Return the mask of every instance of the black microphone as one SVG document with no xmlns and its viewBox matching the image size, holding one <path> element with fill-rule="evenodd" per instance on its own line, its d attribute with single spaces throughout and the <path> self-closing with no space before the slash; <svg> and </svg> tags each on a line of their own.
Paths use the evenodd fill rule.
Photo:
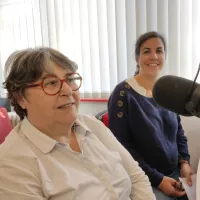
<svg viewBox="0 0 200 200">
<path fill-rule="evenodd" d="M 200 85 L 191 81 L 187 79 L 175 76 L 169 75 L 165 76 L 164 76 L 157 80 L 154 86 L 153 91 L 153 98 L 157 104 L 167 109 L 180 115 L 187 116 L 195 116 L 200 117 Z"/>
</svg>

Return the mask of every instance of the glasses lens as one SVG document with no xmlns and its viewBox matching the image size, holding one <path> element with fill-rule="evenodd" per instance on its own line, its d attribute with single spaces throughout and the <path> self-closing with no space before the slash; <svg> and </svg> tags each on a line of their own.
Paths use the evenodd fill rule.
<svg viewBox="0 0 200 200">
<path fill-rule="evenodd" d="M 60 90 L 61 84 L 60 80 L 56 77 L 48 77 L 44 79 L 43 83 L 43 87 L 44 91 L 48 94 L 55 94 Z"/>
<path fill-rule="evenodd" d="M 72 88 L 70 89 L 75 90 L 79 89 L 79 88 L 81 84 L 81 80 L 82 82 L 80 75 L 78 74 L 73 74 L 67 77 L 67 84 Z"/>
</svg>

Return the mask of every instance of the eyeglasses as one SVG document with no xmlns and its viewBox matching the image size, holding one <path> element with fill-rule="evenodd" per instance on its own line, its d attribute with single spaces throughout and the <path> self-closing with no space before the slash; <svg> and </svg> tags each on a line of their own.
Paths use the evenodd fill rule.
<svg viewBox="0 0 200 200">
<path fill-rule="evenodd" d="M 71 73 L 64 79 L 62 79 L 62 80 L 55 76 L 51 76 L 51 75 L 45 77 L 40 83 L 36 84 L 31 84 L 26 86 L 26 88 L 35 87 L 40 86 L 47 95 L 51 95 L 52 96 L 58 94 L 60 91 L 64 82 L 66 82 L 68 85 L 72 90 L 72 91 L 76 91 L 81 87 L 82 81 L 82 77 L 77 73 Z"/>
</svg>

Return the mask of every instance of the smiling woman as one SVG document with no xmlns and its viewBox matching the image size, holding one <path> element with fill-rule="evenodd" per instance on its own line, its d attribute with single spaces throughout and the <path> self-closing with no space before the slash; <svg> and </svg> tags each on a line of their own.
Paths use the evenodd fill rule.
<svg viewBox="0 0 200 200">
<path fill-rule="evenodd" d="M 109 127 L 114 134 L 118 139 L 127 149 L 134 159 L 137 160 L 142 168 L 148 176 L 152 184 L 154 192 L 158 200 L 175 200 L 178 196 L 182 200 L 187 198 L 184 192 L 180 190 L 179 184 L 176 180 L 181 176 L 186 177 L 189 183 L 192 172 L 189 163 L 190 156 L 188 152 L 187 140 L 184 135 L 179 116 L 157 105 L 152 98 L 152 88 L 164 65 L 166 56 L 166 44 L 163 36 L 156 32 L 147 32 L 139 37 L 136 43 L 135 50 L 135 58 L 137 62 L 137 70 L 135 75 L 118 84 L 115 88 L 110 97 L 108 105 L 109 123 Z"/>
<path fill-rule="evenodd" d="M 146 72 L 145 69 L 145 64 L 147 67 L 147 71 L 151 67 L 157 71 L 157 73 L 156 74 L 152 74 L 154 77 L 154 79 L 157 78 L 158 73 L 162 68 L 164 64 L 165 60 L 166 48 L 166 43 L 164 37 L 156 32 L 150 32 L 148 33 L 143 35 L 137 40 L 135 50 L 135 56 L 137 64 L 137 69 L 135 75 L 142 74 Z"/>
<path fill-rule="evenodd" d="M 79 91 L 82 82 L 82 78 L 76 71 L 78 66 L 65 56 L 59 52 L 50 48 L 40 48 L 38 49 L 27 49 L 13 53 L 7 60 L 5 68 L 7 73 L 7 77 L 4 84 L 8 92 L 8 97 L 17 113 L 20 117 L 21 121 L 11 132 L 4 143 L 0 145 L 0 199 L 8 200 L 12 199 L 19 200 L 45 200 L 49 199 L 56 200 L 61 200 L 65 199 L 72 200 L 78 199 L 85 200 L 108 200 L 112 199 L 121 200 L 155 200 L 148 178 L 126 150 L 117 140 L 109 130 L 100 121 L 93 117 L 78 114 L 78 109 L 80 100 Z"/>
</svg>

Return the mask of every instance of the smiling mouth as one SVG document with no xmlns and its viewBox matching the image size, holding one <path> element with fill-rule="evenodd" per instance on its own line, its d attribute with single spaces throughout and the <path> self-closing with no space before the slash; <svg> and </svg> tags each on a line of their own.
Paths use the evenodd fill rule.
<svg viewBox="0 0 200 200">
<path fill-rule="evenodd" d="M 75 104 L 75 103 L 72 102 L 72 103 L 65 104 L 61 106 L 58 106 L 57 109 L 67 108 Z"/>
<path fill-rule="evenodd" d="M 159 65 L 160 64 L 148 64 L 148 66 L 153 67 L 155 67 Z"/>
</svg>

